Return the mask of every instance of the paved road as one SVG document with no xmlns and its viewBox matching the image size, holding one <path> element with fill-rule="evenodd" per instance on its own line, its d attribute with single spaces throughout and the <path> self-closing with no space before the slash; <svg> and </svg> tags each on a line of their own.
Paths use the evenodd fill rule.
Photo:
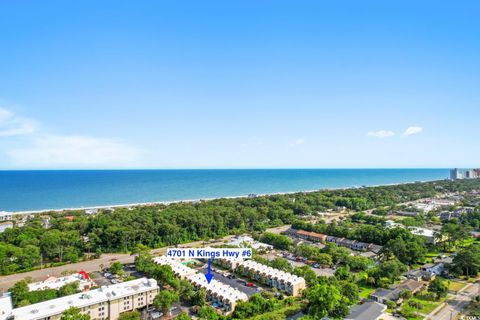
<svg viewBox="0 0 480 320">
<path fill-rule="evenodd" d="M 4 292 L 14 285 L 17 282 L 27 277 L 31 277 L 35 281 L 39 281 L 43 280 L 48 276 L 61 276 L 62 272 L 67 271 L 73 271 L 84 270 L 88 272 L 99 270 L 101 264 L 107 266 L 114 261 L 118 261 L 122 263 L 130 263 L 134 262 L 134 257 L 128 254 L 104 254 L 98 259 L 92 260 L 61 266 L 49 268 L 5 276 L 0 276 L 0 292 Z"/>
<path fill-rule="evenodd" d="M 478 283 L 470 284 L 465 287 L 456 294 L 449 297 L 446 303 L 439 310 L 435 310 L 426 317 L 426 319 L 439 320 L 447 320 L 456 319 L 459 315 L 462 310 L 467 306 L 474 297 L 480 294 L 480 284 Z"/>
<path fill-rule="evenodd" d="M 75 271 L 84 270 L 88 272 L 96 271 L 100 270 L 100 265 L 108 266 L 114 261 L 118 261 L 122 263 L 134 263 L 134 256 L 127 254 L 113 254 L 103 254 L 101 258 L 57 267 L 49 268 L 5 276 L 0 276 L 0 294 L 6 291 L 17 282 L 27 277 L 31 277 L 33 281 L 39 281 L 43 280 L 48 276 L 61 276 L 62 272 L 67 271 Z M 199 241 L 178 245 L 178 247 L 188 247 L 211 246 L 220 245 L 234 237 L 232 236 L 225 236 L 227 237 L 210 242 Z M 268 229 L 266 231 L 277 233 L 284 231 L 291 226 L 288 225 L 280 227 Z M 159 255 L 166 254 L 167 248 L 158 248 L 151 251 L 151 255 Z"/>
<path fill-rule="evenodd" d="M 109 266 L 114 261 L 118 261 L 124 264 L 134 262 L 134 256 L 127 254 L 117 254 L 114 253 L 110 254 L 104 254 L 98 259 L 75 263 L 57 267 L 48 268 L 5 276 L 0 276 L 0 294 L 6 291 L 17 282 L 27 277 L 31 277 L 33 281 L 40 281 L 49 276 L 61 276 L 63 271 L 75 271 L 84 270 L 88 272 L 96 271 L 100 270 L 100 265 Z M 186 244 L 178 245 L 178 247 L 194 247 L 219 245 L 233 237 L 232 236 L 228 236 L 219 240 L 206 244 L 202 241 L 198 241 Z M 161 248 L 157 249 L 154 249 L 150 252 L 154 255 L 166 254 L 167 248 Z"/>
</svg>

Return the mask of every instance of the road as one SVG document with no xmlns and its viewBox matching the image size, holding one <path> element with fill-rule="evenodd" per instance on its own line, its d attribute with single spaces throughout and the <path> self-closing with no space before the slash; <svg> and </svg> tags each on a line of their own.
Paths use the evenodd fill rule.
<svg viewBox="0 0 480 320">
<path fill-rule="evenodd" d="M 425 319 L 440 320 L 449 320 L 456 319 L 460 313 L 470 302 L 474 297 L 480 294 L 480 285 L 477 281 L 477 283 L 470 284 L 465 287 L 456 294 L 449 297 L 445 304 L 438 308 L 428 315 Z"/>
<path fill-rule="evenodd" d="M 34 281 L 41 281 L 50 276 L 61 276 L 63 272 L 84 270 L 87 272 L 97 271 L 101 269 L 99 265 L 109 266 L 114 261 L 118 261 L 124 264 L 134 262 L 134 256 L 128 254 L 113 253 L 109 254 L 104 254 L 98 259 L 91 260 L 77 263 L 69 264 L 61 266 L 36 270 L 28 272 L 15 274 L 4 276 L 0 276 L 0 294 L 6 291 L 17 282 L 26 278 L 29 277 Z M 232 238 L 234 236 L 228 236 L 221 239 L 206 244 L 202 241 L 198 241 L 185 244 L 178 245 L 178 247 L 190 247 L 209 246 L 220 245 Z M 151 250 L 151 255 L 159 255 L 166 254 L 167 248 L 159 248 Z"/>
<path fill-rule="evenodd" d="M 49 276 L 61 276 L 63 272 L 84 270 L 87 272 L 95 271 L 100 269 L 100 265 L 108 266 L 114 261 L 118 261 L 122 263 L 130 263 L 134 262 L 134 257 L 128 254 L 104 254 L 98 259 L 97 259 L 55 267 L 36 270 L 28 272 L 9 275 L 0 277 L 0 293 L 7 290 L 17 282 L 27 277 L 31 277 L 33 281 L 40 281 Z"/>
</svg>

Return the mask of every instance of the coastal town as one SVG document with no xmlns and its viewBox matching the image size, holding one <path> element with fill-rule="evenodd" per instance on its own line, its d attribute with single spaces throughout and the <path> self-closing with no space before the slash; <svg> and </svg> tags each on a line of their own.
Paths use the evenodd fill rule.
<svg viewBox="0 0 480 320">
<path fill-rule="evenodd" d="M 480 320 L 480 1 L 386 1 L 248 0 L 122 1 L 0 0 L 0 320 Z"/>
<path fill-rule="evenodd" d="M 268 227 L 261 231 L 254 226 L 251 231 L 193 241 L 181 241 L 154 248 L 139 241 L 128 252 L 108 249 L 102 252 L 91 245 L 98 235 L 75 231 L 81 225 L 116 215 L 127 216 L 144 207 L 108 208 L 31 214 L 1 213 L 0 258 L 1 320 L 30 319 L 67 319 L 68 314 L 83 316 L 87 319 L 316 319 L 460 319 L 465 316 L 477 314 L 479 309 L 480 235 L 480 180 L 471 176 L 446 181 L 268 196 L 255 196 L 227 200 L 243 206 L 273 198 L 296 212 L 291 223 Z M 246 259 L 185 259 L 168 257 L 167 247 L 178 248 L 251 248 L 254 257 Z M 45 234 L 39 235 L 40 247 L 44 241 L 48 247 L 35 249 L 34 241 L 15 250 L 15 244 L 26 234 L 34 232 L 35 228 Z M 147 206 L 148 210 L 156 209 L 155 214 L 166 214 L 171 206 L 180 211 L 183 206 L 203 206 L 215 200 L 196 203 L 182 203 L 165 206 Z M 385 199 L 377 199 L 369 206 L 360 200 L 360 195 L 377 198 L 380 194 L 396 192 L 395 200 L 384 206 Z M 338 197 L 334 203 L 305 207 L 305 200 L 321 197 Z M 74 237 L 73 231 L 77 235 L 84 253 L 77 253 L 61 237 Z M 66 234 L 57 239 L 52 234 L 59 234 L 59 227 Z M 321 304 L 324 299 L 330 302 L 326 305 Z"/>
</svg>

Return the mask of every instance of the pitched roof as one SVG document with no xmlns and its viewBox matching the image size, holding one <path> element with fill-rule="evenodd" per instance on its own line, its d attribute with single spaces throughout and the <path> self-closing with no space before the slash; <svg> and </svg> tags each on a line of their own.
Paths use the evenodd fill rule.
<svg viewBox="0 0 480 320">
<path fill-rule="evenodd" d="M 400 290 L 404 290 L 415 291 L 423 287 L 424 285 L 423 283 L 415 280 L 409 279 L 407 279 L 395 287 Z"/>
<path fill-rule="evenodd" d="M 362 304 L 355 305 L 350 309 L 350 313 L 346 316 L 345 320 L 374 320 L 379 318 L 383 313 L 387 306 L 377 302 L 369 301 Z"/>
<path fill-rule="evenodd" d="M 386 300 L 396 301 L 399 299 L 400 291 L 399 289 L 390 289 L 380 288 L 370 295 L 377 297 L 382 298 Z"/>
</svg>

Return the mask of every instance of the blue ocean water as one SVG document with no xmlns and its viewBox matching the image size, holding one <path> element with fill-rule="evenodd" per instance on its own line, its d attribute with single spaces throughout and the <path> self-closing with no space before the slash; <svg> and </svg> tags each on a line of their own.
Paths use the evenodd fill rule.
<svg viewBox="0 0 480 320">
<path fill-rule="evenodd" d="M 150 202 L 203 199 L 212 198 L 283 192 L 289 192 L 370 185 L 379 185 L 419 181 L 448 179 L 448 169 L 268 169 L 236 170 L 69 170 L 47 171 L 0 171 L 0 210 L 16 211 L 86 207 Z"/>
</svg>

